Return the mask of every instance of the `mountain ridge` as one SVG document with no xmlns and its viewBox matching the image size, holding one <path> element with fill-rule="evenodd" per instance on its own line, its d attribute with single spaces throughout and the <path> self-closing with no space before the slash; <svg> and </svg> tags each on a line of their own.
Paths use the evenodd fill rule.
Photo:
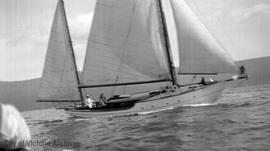
<svg viewBox="0 0 270 151">
<path fill-rule="evenodd" d="M 4 103 L 13 104 L 19 108 L 19 110 L 23 111 L 28 110 L 34 110 L 48 108 L 52 107 L 54 106 L 50 103 L 38 103 L 34 101 L 38 99 L 38 89 L 39 91 L 40 78 L 34 78 L 36 79 L 32 79 L 21 81 L 0 81 L 0 102 Z M 259 58 L 249 59 L 238 61 L 236 62 L 238 66 L 243 65 L 246 67 L 248 75 L 250 76 L 249 80 L 248 80 L 243 84 L 240 86 L 246 86 L 255 85 L 266 84 L 270 83 L 270 69 L 269 71 L 270 65 L 270 56 L 268 57 L 263 57 Z"/>
</svg>

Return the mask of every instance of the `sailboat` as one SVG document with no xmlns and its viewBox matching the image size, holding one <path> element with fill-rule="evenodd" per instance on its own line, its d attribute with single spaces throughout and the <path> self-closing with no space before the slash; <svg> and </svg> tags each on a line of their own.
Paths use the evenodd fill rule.
<svg viewBox="0 0 270 151">
<path fill-rule="evenodd" d="M 195 76 L 214 75 L 229 73 L 236 73 L 238 70 L 236 65 L 230 56 L 204 25 L 184 0 L 97 0 L 87 46 L 86 54 L 82 74 L 78 71 L 74 52 L 71 39 L 63 0 L 59 0 L 56 9 L 51 31 L 40 88 L 38 102 L 51 102 L 56 105 L 73 104 L 68 106 L 59 108 L 74 116 L 81 117 L 112 116 L 117 116 L 161 111 L 187 105 L 213 103 L 220 97 L 224 89 L 229 85 L 236 85 L 247 78 L 246 74 L 237 75 L 232 78 L 220 80 L 204 80 L 201 82 L 193 82 L 183 85 L 179 84 L 179 77 L 187 75 Z M 92 107 L 84 107 L 84 98 L 88 95 L 95 101 L 99 102 L 100 94 L 104 95 L 104 104 L 98 103 Z"/>
</svg>

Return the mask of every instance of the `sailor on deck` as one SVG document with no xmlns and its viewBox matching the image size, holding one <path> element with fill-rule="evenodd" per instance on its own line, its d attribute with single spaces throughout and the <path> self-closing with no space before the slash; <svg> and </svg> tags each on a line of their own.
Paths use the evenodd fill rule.
<svg viewBox="0 0 270 151">
<path fill-rule="evenodd" d="M 106 105 L 107 101 L 106 100 L 106 96 L 105 98 L 103 91 L 100 95 L 99 100 L 100 102 L 103 106 Z"/>
<path fill-rule="evenodd" d="M 202 77 L 200 84 L 205 85 L 206 85 L 205 79 L 206 78 Z"/>
<path fill-rule="evenodd" d="M 89 95 L 87 95 L 85 100 L 84 103 L 84 104 L 90 108 L 93 108 L 94 104 L 95 101 L 90 98 Z"/>
<path fill-rule="evenodd" d="M 239 68 L 239 75 L 246 75 L 246 69 L 242 64 Z"/>
</svg>

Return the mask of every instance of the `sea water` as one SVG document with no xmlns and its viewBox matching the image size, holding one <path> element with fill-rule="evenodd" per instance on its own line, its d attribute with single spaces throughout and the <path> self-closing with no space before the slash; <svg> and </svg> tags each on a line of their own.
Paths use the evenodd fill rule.
<svg viewBox="0 0 270 151">
<path fill-rule="evenodd" d="M 154 113 L 140 115 L 100 118 L 75 118 L 59 110 L 52 109 L 24 112 L 23 114 L 30 128 L 32 135 L 32 140 L 28 142 L 24 142 L 33 150 L 38 151 L 48 150 L 59 151 L 67 150 L 82 151 L 89 150 L 93 151 L 98 150 L 105 150 L 109 151 L 120 150 L 126 151 L 131 150 L 139 150 L 144 151 L 148 150 L 167 151 L 181 150 L 190 151 L 198 150 L 215 151 L 270 151 L 270 85 L 260 85 L 256 86 L 244 87 L 226 90 L 221 98 L 214 104 L 187 106 L 165 111 Z"/>
</svg>

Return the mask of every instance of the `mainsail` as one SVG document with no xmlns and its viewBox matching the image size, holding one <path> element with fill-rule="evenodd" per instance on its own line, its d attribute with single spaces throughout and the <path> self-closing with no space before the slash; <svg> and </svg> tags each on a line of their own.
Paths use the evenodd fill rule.
<svg viewBox="0 0 270 151">
<path fill-rule="evenodd" d="M 82 83 L 85 85 L 112 85 L 114 84 L 158 81 L 165 81 L 171 79 L 167 57 L 163 29 L 161 25 L 160 14 L 157 1 L 153 0 L 97 0 L 93 22 L 89 37 L 87 51 L 83 70 Z"/>
<path fill-rule="evenodd" d="M 165 12 L 167 20 L 170 21 L 169 23 L 172 28 L 167 29 L 169 30 L 171 44 L 172 49 L 178 49 L 179 59 L 179 74 L 208 74 L 227 73 L 231 73 L 236 71 L 236 66 L 231 58 L 224 49 L 202 23 L 199 18 L 195 15 L 191 9 L 184 0 L 169 0 L 171 1 L 164 0 L 164 5 L 166 8 L 167 12 Z"/>
<path fill-rule="evenodd" d="M 57 6 L 52 27 L 41 84 L 39 99 L 60 101 L 69 100 L 82 100 L 82 93 L 78 87 L 85 88 L 92 88 L 114 86 L 123 86 L 131 84 L 150 84 L 148 83 L 171 81 L 175 84 L 176 79 L 174 76 L 173 64 L 170 60 L 172 56 L 173 52 L 177 52 L 179 59 L 179 74 L 215 74 L 236 71 L 236 66 L 230 57 L 223 48 L 191 10 L 184 0 L 97 0 L 92 27 L 89 36 L 82 77 L 82 81 L 83 85 L 80 85 L 73 49 L 68 27 L 63 1 L 59 0 Z"/>
<path fill-rule="evenodd" d="M 46 56 L 44 68 L 41 83 L 39 94 L 39 100 L 64 101 L 81 100 L 81 95 L 78 89 L 79 82 L 78 77 L 72 45 L 67 22 L 63 1 L 59 0 L 57 6 L 51 31 L 48 48 Z"/>
</svg>

